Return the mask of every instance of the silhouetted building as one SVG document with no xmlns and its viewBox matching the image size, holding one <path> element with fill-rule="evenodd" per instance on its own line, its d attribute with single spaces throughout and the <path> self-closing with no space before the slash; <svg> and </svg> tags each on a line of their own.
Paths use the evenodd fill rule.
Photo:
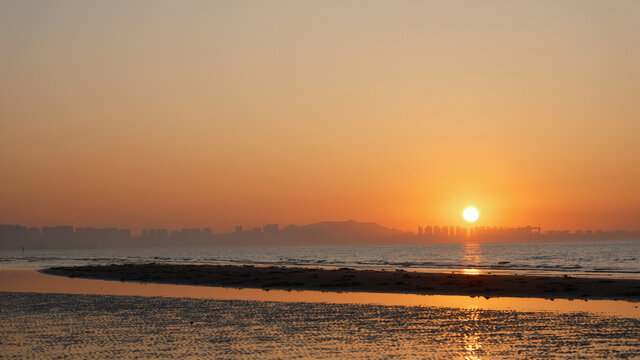
<svg viewBox="0 0 640 360">
<path fill-rule="evenodd" d="M 274 233 L 279 231 L 279 225 L 277 224 L 267 224 L 263 226 L 263 231 L 266 233 Z"/>
<path fill-rule="evenodd" d="M 441 235 L 441 230 L 440 226 L 437 226 L 437 225 L 433 227 L 433 236 L 436 237 L 440 237 Z"/>
<path fill-rule="evenodd" d="M 43 237 L 46 242 L 52 241 L 67 241 L 73 239 L 74 235 L 74 228 L 71 226 L 57 226 L 53 227 L 43 227 Z"/>
<path fill-rule="evenodd" d="M 428 237 L 434 236 L 433 235 L 433 230 L 432 226 L 426 226 L 424 231 L 424 235 Z"/>
<path fill-rule="evenodd" d="M 167 229 L 156 229 L 156 234 L 158 241 L 165 242 L 167 242 L 169 239 L 169 233 Z"/>
</svg>

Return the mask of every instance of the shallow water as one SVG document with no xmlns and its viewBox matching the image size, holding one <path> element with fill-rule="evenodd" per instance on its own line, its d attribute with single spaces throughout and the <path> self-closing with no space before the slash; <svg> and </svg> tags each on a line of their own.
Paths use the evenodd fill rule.
<svg viewBox="0 0 640 360">
<path fill-rule="evenodd" d="M 382 246 L 303 247 L 227 248 L 114 249 L 0 251 L 0 268 L 40 268 L 63 265 L 75 265 L 152 262 L 225 264 L 231 263 L 294 266 L 317 266 L 421 270 L 426 271 L 450 271 L 463 272 L 472 269 L 480 273 L 495 273 L 587 276 L 604 277 L 640 278 L 640 241 L 612 242 L 532 243 L 485 244 L 478 243 Z"/>
<path fill-rule="evenodd" d="M 640 319 L 640 302 L 601 300 L 578 300 L 504 297 L 491 297 L 444 295 L 424 295 L 387 293 L 300 291 L 224 288 L 219 287 L 128 282 L 73 278 L 43 274 L 32 270 L 18 270 L 0 269 L 0 291 L 11 292 L 23 292 L 107 295 L 165 297 L 184 297 L 202 299 L 292 302 L 319 302 L 331 304 L 361 304 L 444 307 L 491 310 L 512 310 L 528 312 L 535 311 L 580 312 Z"/>
<path fill-rule="evenodd" d="M 16 293 L 0 292 L 0 351 L 6 359 L 20 359 L 28 357 L 115 358 L 430 358 L 460 358 L 473 359 L 496 358 L 536 358 L 552 356 L 560 358 L 584 358 L 640 357 L 640 320 L 581 313 L 532 312 L 401 306 L 241 301 L 125 296 Z"/>
</svg>

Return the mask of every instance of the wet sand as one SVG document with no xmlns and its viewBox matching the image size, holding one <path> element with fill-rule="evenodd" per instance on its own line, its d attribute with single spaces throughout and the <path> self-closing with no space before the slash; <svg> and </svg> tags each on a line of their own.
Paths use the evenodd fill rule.
<svg viewBox="0 0 640 360">
<path fill-rule="evenodd" d="M 214 358 L 233 359 L 325 359 L 348 358 L 375 359 L 385 358 L 402 359 L 572 359 L 637 358 L 640 354 L 639 320 L 579 313 L 530 312 L 424 307 L 248 301 L 230 301 L 178 298 L 125 296 L 18 293 L 0 293 L 0 357 L 8 359 L 42 358 L 87 359 L 154 359 L 161 358 L 210 359 Z"/>
<path fill-rule="evenodd" d="M 372 270 L 359 270 L 348 268 L 334 269 L 277 267 L 263 267 L 236 265 L 187 265 L 150 263 L 152 264 L 130 264 L 95 266 L 57 267 L 42 270 L 45 274 L 94 279 L 172 284 L 245 288 L 294 290 L 306 290 L 442 295 L 458 295 L 490 297 L 520 297 L 554 299 L 590 299 L 640 301 L 640 280 L 535 276 L 505 275 L 475 275 Z"/>
</svg>

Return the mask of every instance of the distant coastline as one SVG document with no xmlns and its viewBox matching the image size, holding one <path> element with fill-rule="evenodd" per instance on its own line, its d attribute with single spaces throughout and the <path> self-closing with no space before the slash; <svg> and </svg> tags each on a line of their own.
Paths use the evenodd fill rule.
<svg viewBox="0 0 640 360">
<path fill-rule="evenodd" d="M 333 269 L 286 267 L 262 267 L 242 265 L 184 265 L 150 263 L 146 264 L 131 264 L 65 267 L 52 267 L 41 271 L 47 274 L 81 278 L 170 284 L 270 289 L 392 293 L 438 295 L 461 295 L 491 297 L 522 297 L 556 299 L 590 299 L 640 301 L 640 280 L 620 279 L 576 278 L 568 276 L 474 275 L 439 273 L 425 273 L 402 271 L 360 270 L 349 268 Z"/>
<path fill-rule="evenodd" d="M 385 227 L 374 223 L 355 222 L 357 221 L 330 221 L 300 226 L 296 225 L 289 225 L 282 228 L 277 224 L 268 224 L 261 227 L 244 228 L 238 225 L 233 233 L 213 233 L 211 228 L 189 228 L 173 231 L 165 229 L 143 229 L 139 235 L 133 235 L 129 229 L 76 227 L 71 226 L 35 227 L 0 224 L 0 250 L 43 249 L 129 248 L 160 247 L 199 247 L 276 246 L 324 246 L 347 245 L 386 245 L 477 242 L 482 243 L 521 242 L 606 241 L 640 240 L 640 231 L 558 231 L 552 230 L 544 231 L 538 227 L 529 226 L 512 228 L 479 226 L 473 227 L 447 226 L 433 226 L 419 227 L 417 232 L 407 232 Z"/>
</svg>

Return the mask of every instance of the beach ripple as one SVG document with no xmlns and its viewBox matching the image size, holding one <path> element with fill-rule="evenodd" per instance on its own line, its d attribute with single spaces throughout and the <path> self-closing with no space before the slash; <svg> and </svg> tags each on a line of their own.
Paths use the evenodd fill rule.
<svg viewBox="0 0 640 360">
<path fill-rule="evenodd" d="M 529 312 L 427 307 L 210 300 L 150 297 L 20 293 L 0 292 L 0 357 L 9 359 L 48 358 L 267 358 L 472 358 L 539 358 L 543 357 L 572 358 L 631 358 L 640 356 L 640 320 L 581 313 Z"/>
</svg>

